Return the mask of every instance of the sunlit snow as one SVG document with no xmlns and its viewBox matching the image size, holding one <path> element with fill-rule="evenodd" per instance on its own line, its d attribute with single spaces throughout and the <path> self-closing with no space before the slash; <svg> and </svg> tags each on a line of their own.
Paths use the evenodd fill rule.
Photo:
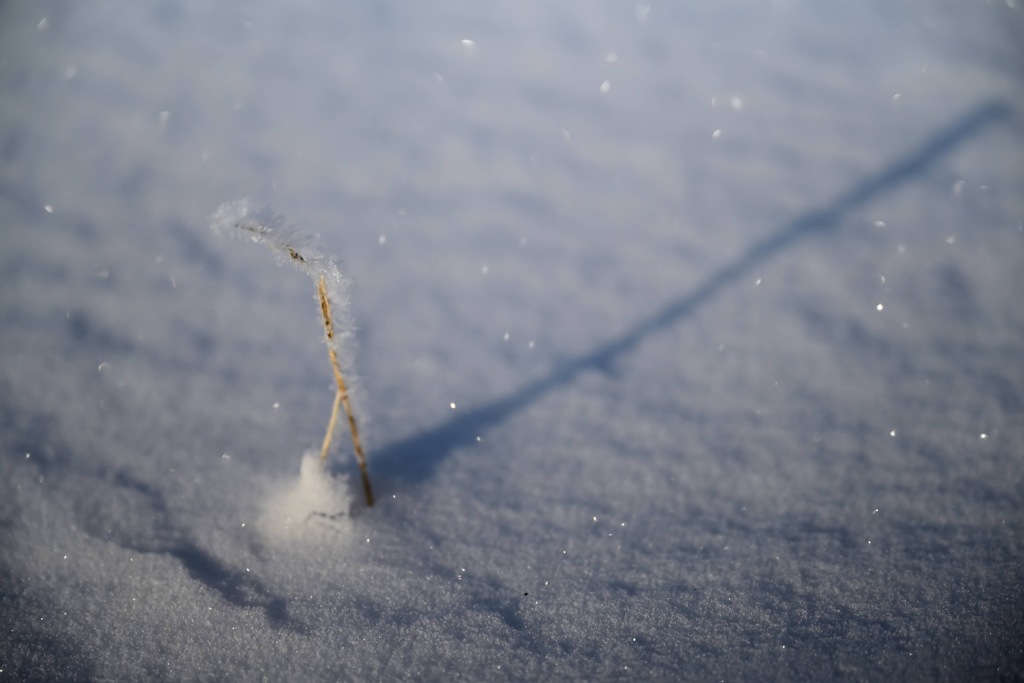
<svg viewBox="0 0 1024 683">
<path fill-rule="evenodd" d="M 1024 677 L 1024 306 L 1024 70 L 1024 19 L 1018 2 L 858 1 L 491 3 L 67 3 L 46 0 L 0 4 L 0 680 L 643 680 L 1012 680 Z M 344 417 L 322 464 L 318 456 L 337 393 L 317 283 L 321 274 L 336 303 L 339 340 L 377 502 L 368 509 Z"/>
</svg>

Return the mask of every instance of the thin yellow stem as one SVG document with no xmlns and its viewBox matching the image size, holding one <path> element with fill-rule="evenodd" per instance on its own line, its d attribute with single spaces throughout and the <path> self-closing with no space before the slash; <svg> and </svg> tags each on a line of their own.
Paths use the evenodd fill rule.
<svg viewBox="0 0 1024 683">
<path fill-rule="evenodd" d="M 320 455 L 320 462 L 322 466 L 325 462 L 329 451 L 336 426 L 339 409 L 341 402 L 341 391 L 336 393 L 326 433 L 323 442 Z"/>
<path fill-rule="evenodd" d="M 322 275 L 318 282 L 318 292 L 328 345 L 329 357 L 338 390 L 336 396 L 327 433 L 321 453 L 321 462 L 325 461 L 336 421 L 339 401 L 344 408 L 349 424 L 355 455 L 360 472 L 365 495 L 368 507 L 372 507 L 374 502 L 367 464 L 358 433 L 358 428 L 350 403 L 346 384 L 343 377 L 334 345 L 334 333 L 333 324 L 327 292 L 325 279 Z"/>
</svg>

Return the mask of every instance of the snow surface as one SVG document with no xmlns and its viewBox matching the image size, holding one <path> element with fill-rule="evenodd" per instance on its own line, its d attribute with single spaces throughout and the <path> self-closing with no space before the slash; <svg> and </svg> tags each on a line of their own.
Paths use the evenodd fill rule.
<svg viewBox="0 0 1024 683">
<path fill-rule="evenodd" d="M 980 680 L 1024 677 L 1024 126 L 1024 15 L 1019 0 L 811 0 L 666 2 L 68 3 L 47 0 L 0 7 L 0 679 L 352 680 Z M 245 195 L 288 216 L 351 276 L 362 416 L 378 504 L 367 511 L 344 438 L 327 474 L 300 461 L 321 439 L 334 393 L 310 281 L 246 242 L 219 239 L 208 228 L 217 206 Z"/>
</svg>

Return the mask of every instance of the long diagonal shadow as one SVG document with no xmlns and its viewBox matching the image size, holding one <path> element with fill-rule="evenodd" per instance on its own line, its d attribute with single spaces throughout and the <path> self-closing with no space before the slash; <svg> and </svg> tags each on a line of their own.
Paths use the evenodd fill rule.
<svg viewBox="0 0 1024 683">
<path fill-rule="evenodd" d="M 810 237 L 836 231 L 847 213 L 897 189 L 953 150 L 991 125 L 1011 118 L 1014 110 L 1000 101 L 990 101 L 969 112 L 932 136 L 910 153 L 840 196 L 826 208 L 806 213 L 768 237 L 754 244 L 737 258 L 711 275 L 693 290 L 671 301 L 658 311 L 629 330 L 589 352 L 563 364 L 547 375 L 506 396 L 460 414 L 432 428 L 391 444 L 376 452 L 371 459 L 372 469 L 385 477 L 415 483 L 429 478 L 439 464 L 457 448 L 472 443 L 481 432 L 503 421 L 554 389 L 568 384 L 586 370 L 608 369 L 615 360 L 634 349 L 643 339 L 690 316 L 754 268 L 784 250 Z"/>
</svg>

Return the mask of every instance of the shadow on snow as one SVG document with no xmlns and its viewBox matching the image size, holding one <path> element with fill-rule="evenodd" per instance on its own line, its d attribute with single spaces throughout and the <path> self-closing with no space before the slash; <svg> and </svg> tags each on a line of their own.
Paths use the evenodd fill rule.
<svg viewBox="0 0 1024 683">
<path fill-rule="evenodd" d="M 386 478 L 415 483 L 431 477 L 438 465 L 458 448 L 474 443 L 477 436 L 487 429 L 501 423 L 533 402 L 556 389 L 569 384 L 585 371 L 596 370 L 609 371 L 616 360 L 634 349 L 646 338 L 687 319 L 733 284 L 743 279 L 753 269 L 783 251 L 811 237 L 836 232 L 847 214 L 880 197 L 895 191 L 923 172 L 931 165 L 992 125 L 1012 119 L 1014 112 L 1006 103 L 995 100 L 980 105 L 933 135 L 911 152 L 841 195 L 826 208 L 810 211 L 750 247 L 732 262 L 722 267 L 691 291 L 669 302 L 662 308 L 627 331 L 583 355 L 564 363 L 549 374 L 508 395 L 464 412 L 432 428 L 391 444 L 371 454 L 370 469 Z"/>
</svg>

